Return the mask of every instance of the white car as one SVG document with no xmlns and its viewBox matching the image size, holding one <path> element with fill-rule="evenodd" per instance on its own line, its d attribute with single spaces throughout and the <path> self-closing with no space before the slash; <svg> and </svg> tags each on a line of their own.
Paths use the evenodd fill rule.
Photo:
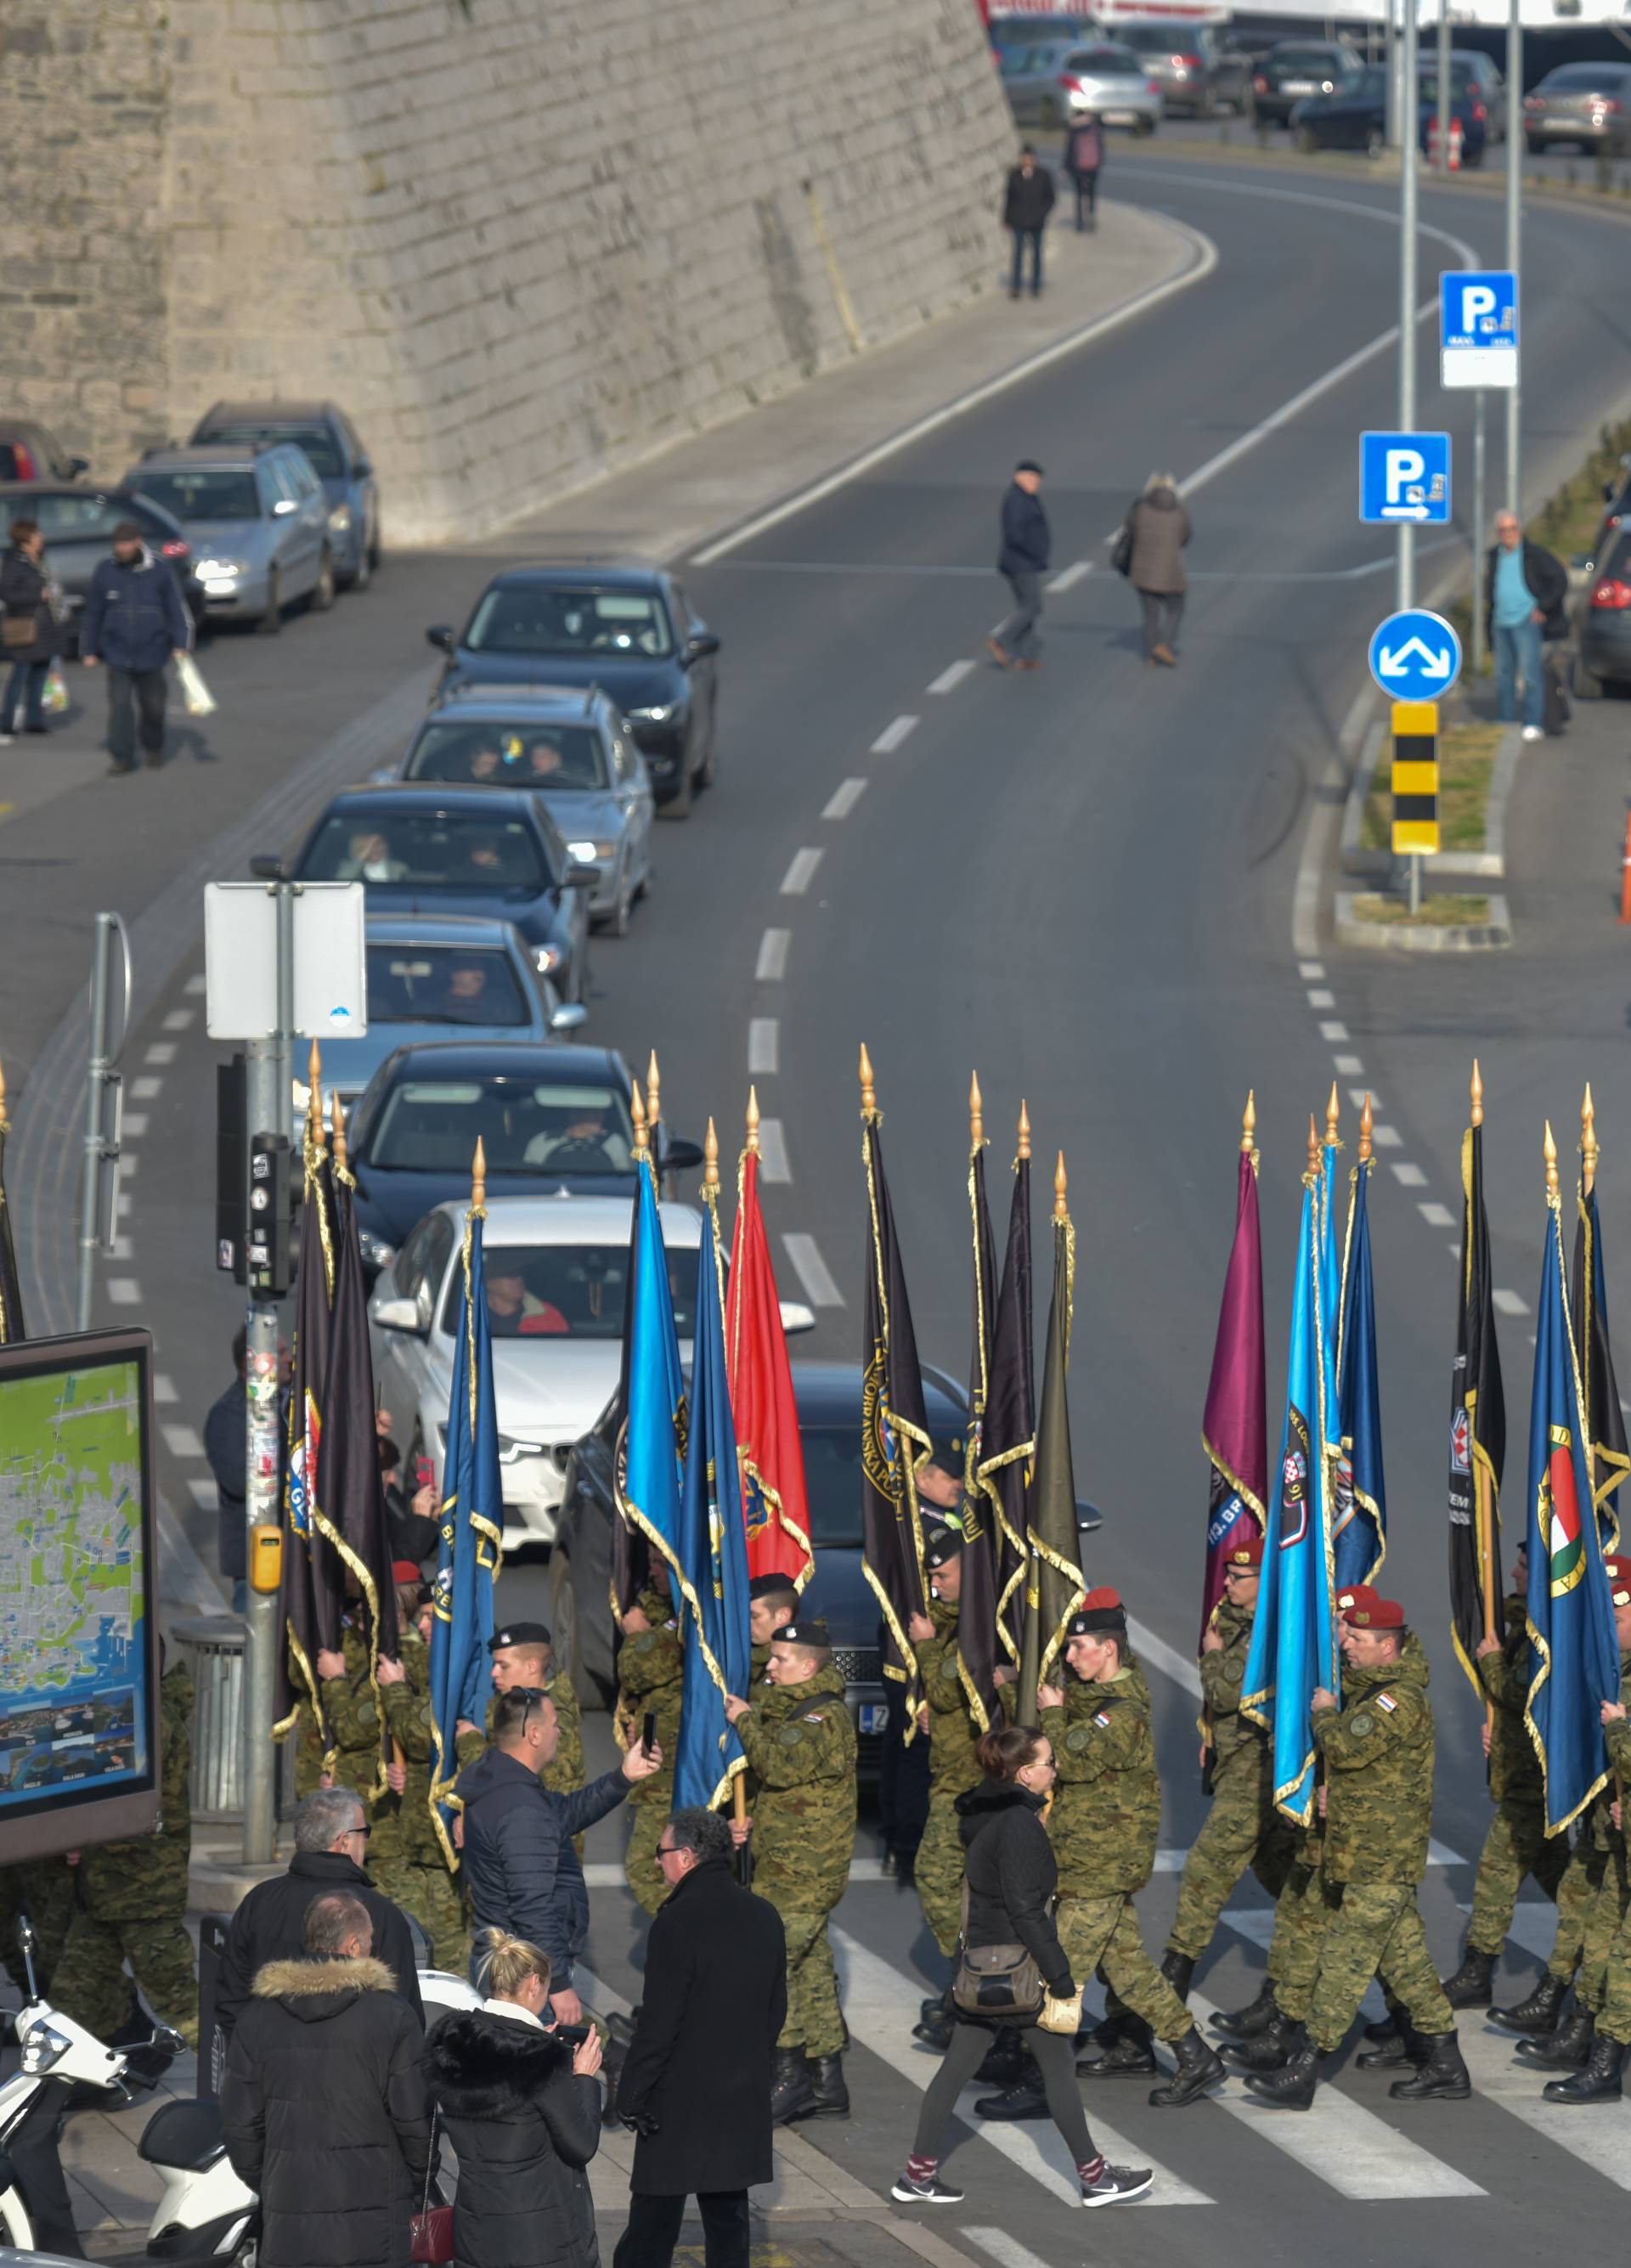
<svg viewBox="0 0 1631 2268">
<path fill-rule="evenodd" d="M 632 1211 L 631 1198 L 564 1196 L 490 1197 L 483 1245 L 505 1506 L 505 1548 L 553 1541 L 569 1449 L 597 1421 L 618 1388 Z M 435 1207 L 415 1228 L 376 1285 L 368 1307 L 376 1381 L 406 1449 L 409 1475 L 428 1476 L 440 1491 L 457 1331 L 462 1300 L 463 1201 Z M 702 1213 L 689 1204 L 668 1202 L 660 1207 L 683 1361 L 689 1365 Z M 783 1302 L 783 1325 L 790 1331 L 814 1328 L 814 1314 L 798 1303 Z"/>
</svg>

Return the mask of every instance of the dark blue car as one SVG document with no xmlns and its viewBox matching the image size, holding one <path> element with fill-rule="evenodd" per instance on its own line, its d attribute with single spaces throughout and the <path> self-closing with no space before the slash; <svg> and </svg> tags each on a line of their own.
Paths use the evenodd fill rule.
<svg viewBox="0 0 1631 2268">
<path fill-rule="evenodd" d="M 304 450 L 322 484 L 329 507 L 328 538 L 340 587 L 365 587 L 380 562 L 381 545 L 379 496 L 373 467 L 350 419 L 337 405 L 326 400 L 261 402 L 217 402 L 201 419 L 191 438 L 193 444 L 244 444 L 267 440 L 292 441 Z"/>
<path fill-rule="evenodd" d="M 1298 100 L 1290 114 L 1289 125 L 1295 146 L 1309 153 L 1325 149 L 1360 149 L 1374 158 L 1386 147 L 1387 71 L 1384 68 L 1368 67 L 1339 84 L 1332 92 Z M 1487 136 L 1487 108 L 1474 87 L 1452 68 L 1451 116 L 1462 131 L 1462 164 L 1472 168 L 1482 164 Z M 1426 155 L 1436 129 L 1437 90 L 1435 70 L 1424 66 L 1419 79 L 1418 144 Z"/>
</svg>

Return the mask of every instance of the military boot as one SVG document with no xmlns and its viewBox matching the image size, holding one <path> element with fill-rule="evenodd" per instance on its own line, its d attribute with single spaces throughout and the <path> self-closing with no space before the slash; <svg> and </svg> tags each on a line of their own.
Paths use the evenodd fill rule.
<svg viewBox="0 0 1631 2268">
<path fill-rule="evenodd" d="M 1517 2043 L 1517 2058 L 1532 2066 L 1561 2069 L 1583 2066 L 1588 2060 L 1594 2040 L 1595 2019 L 1591 2011 L 1577 2008 L 1558 2029 L 1545 2039 L 1528 2037 Z"/>
<path fill-rule="evenodd" d="M 1428 2062 L 1431 2051 L 1431 2039 L 1415 2031 L 1403 2014 L 1399 2011 L 1389 2033 L 1355 2058 L 1356 2067 L 1372 2069 L 1396 2067 L 1406 2064 L 1421 2067 Z"/>
<path fill-rule="evenodd" d="M 1251 2072 L 1268 2072 L 1282 2068 L 1298 2041 L 1301 2029 L 1295 2021 L 1277 2012 L 1266 2029 L 1251 2039 L 1227 2043 L 1222 2052 L 1229 2067 Z"/>
<path fill-rule="evenodd" d="M 912 2037 L 941 2052 L 949 2046 L 956 2021 L 955 2007 L 950 1986 L 937 1999 L 926 1999 L 921 2005 L 919 2023 L 913 2027 Z"/>
<path fill-rule="evenodd" d="M 1159 2068 L 1153 2051 L 1151 2027 L 1142 2020 L 1130 2014 L 1119 2020 L 1117 2037 L 1112 2044 L 1100 2045 L 1097 2052 L 1081 2058 L 1076 2067 L 1080 2074 L 1097 2078 L 1149 2076 Z M 1096 2041 L 1100 2040 L 1103 2034 L 1095 2034 Z"/>
<path fill-rule="evenodd" d="M 1443 1990 L 1452 2008 L 1489 2007 L 1493 2000 L 1493 1981 L 1495 1956 L 1468 1945 L 1459 1969 L 1443 1983 Z"/>
<path fill-rule="evenodd" d="M 1471 2081 L 1458 2044 L 1458 2034 L 1452 2032 L 1422 2036 L 1428 2050 L 1427 2059 L 1409 2077 L 1394 2081 L 1389 2091 L 1391 2099 L 1407 2102 L 1430 2099 L 1466 2100 L 1472 2094 Z"/>
<path fill-rule="evenodd" d="M 1568 1983 L 1544 1972 L 1531 1992 L 1517 2004 L 1491 2009 L 1488 2020 L 1491 2024 L 1509 2032 L 1543 2036 L 1549 2034 L 1558 2026 L 1561 2012 L 1570 1988 Z"/>
<path fill-rule="evenodd" d="M 773 2052 L 771 2109 L 772 2125 L 780 2125 L 808 2114 L 815 2106 L 815 2089 L 808 2065 L 802 2049 L 777 2047 Z"/>
<path fill-rule="evenodd" d="M 1178 1998 L 1186 2001 L 1196 1963 L 1195 1959 L 1168 1947 L 1164 1952 L 1160 1965 L 1161 1973 L 1172 1986 Z"/>
<path fill-rule="evenodd" d="M 1015 2122 L 1046 2119 L 1051 2116 L 1039 2073 L 1032 2067 L 1012 2086 L 1000 2093 L 977 2099 L 974 2107 L 979 2117 L 996 2122 Z"/>
<path fill-rule="evenodd" d="M 843 2073 L 842 2057 L 837 2053 L 808 2058 L 807 2066 L 814 2096 L 808 2110 L 792 2115 L 801 2118 L 824 2117 L 846 2118 L 850 2114 L 850 2100 Z"/>
<path fill-rule="evenodd" d="M 1601 2033 L 1594 2037 L 1584 2068 L 1547 2083 L 1542 2090 L 1545 2100 L 1561 2103 L 1580 2103 L 1621 2099 L 1621 2067 L 1625 2044 Z"/>
<path fill-rule="evenodd" d="M 998 2087 L 1015 2085 L 1026 2077 L 1030 2060 L 1021 2033 L 1013 2027 L 1003 2027 L 993 2034 L 991 2045 L 975 2073 L 976 2082 Z"/>
<path fill-rule="evenodd" d="M 1193 2024 L 1172 2046 L 1177 2066 L 1173 2079 L 1151 2091 L 1148 2099 L 1153 2107 L 1183 2107 L 1200 2098 L 1227 2076 L 1220 2056 Z"/>
<path fill-rule="evenodd" d="M 1214 2013 L 1210 2021 L 1213 2029 L 1226 2038 L 1243 2039 L 1254 2036 L 1265 2030 L 1278 2013 L 1272 1980 L 1266 1978 L 1257 1996 L 1250 2004 L 1236 2011 Z"/>
<path fill-rule="evenodd" d="M 1362 2036 L 1369 2042 L 1379 2044 L 1398 2037 L 1401 2020 L 1399 2012 L 1390 2007 L 1383 2018 L 1365 2024 L 1362 2029 Z"/>
<path fill-rule="evenodd" d="M 1271 2073 L 1249 2076 L 1246 2084 L 1249 2093 L 1275 2106 L 1300 2110 L 1310 2108 L 1313 2102 L 1318 2078 L 1318 2052 L 1299 2025 L 1296 2041 L 1282 2068 Z"/>
</svg>

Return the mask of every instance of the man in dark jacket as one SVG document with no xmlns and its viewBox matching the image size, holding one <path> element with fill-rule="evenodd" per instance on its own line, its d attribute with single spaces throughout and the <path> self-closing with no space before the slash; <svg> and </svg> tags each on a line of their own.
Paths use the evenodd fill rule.
<svg viewBox="0 0 1631 2268">
<path fill-rule="evenodd" d="M 108 746 L 115 775 L 134 771 L 137 736 L 132 702 L 140 713 L 140 741 L 151 766 L 162 762 L 167 663 L 190 649 L 192 627 L 169 563 L 150 551 L 137 524 L 122 520 L 113 531 L 111 557 L 99 564 L 91 581 L 80 627 L 80 657 L 87 668 L 104 662 L 108 669 Z"/>
<path fill-rule="evenodd" d="M 1542 641 L 1565 639 L 1569 630 L 1564 608 L 1568 590 L 1567 571 L 1554 555 L 1524 536 L 1517 512 L 1508 510 L 1498 514 L 1495 525 L 1497 541 L 1486 554 L 1484 592 L 1487 628 L 1498 673 L 1498 718 L 1505 723 L 1517 720 L 1517 682 L 1521 675 L 1524 687 L 1523 739 L 1536 742 L 1543 737 L 1545 688 Z"/>
<path fill-rule="evenodd" d="M 1018 162 L 1007 174 L 1002 222 L 1010 232 L 1013 245 L 1010 296 L 1016 300 L 1021 297 L 1022 257 L 1028 245 L 1030 253 L 1030 291 L 1037 297 L 1042 290 L 1042 234 L 1056 198 L 1052 173 L 1038 164 L 1033 147 L 1023 144 Z"/>
<path fill-rule="evenodd" d="M 581 2023 L 583 2008 L 572 1984 L 573 1964 L 587 1937 L 588 1893 L 572 1837 L 614 1809 L 633 1786 L 662 1768 L 660 1746 L 646 1756 L 637 1740 L 618 1767 L 565 1796 L 544 1787 L 539 1775 L 553 1758 L 558 1738 L 558 1719 L 547 1693 L 518 1686 L 501 1694 L 491 1712 L 491 1746 L 460 1774 L 455 1791 L 463 1806 L 464 1871 L 477 1948 L 486 1929 L 495 1926 L 536 1945 L 550 1960 L 552 1977 L 551 2008 L 557 2022 Z"/>
<path fill-rule="evenodd" d="M 343 1889 L 354 1895 L 373 1923 L 372 1952 L 383 1965 L 421 2028 L 424 2021 L 413 1942 L 406 1918 L 396 1906 L 372 1886 L 362 1867 L 369 1832 L 361 1800 L 347 1788 L 318 1789 L 300 1804 L 295 1815 L 296 1849 L 285 1875 L 258 1884 L 238 1906 L 227 1932 L 215 2004 L 216 2021 L 230 2032 L 249 2002 L 256 1973 L 268 1962 L 298 1958 L 305 1948 L 307 1911 L 326 1893 Z"/>
<path fill-rule="evenodd" d="M 748 2268 L 749 2249 L 749 2189 L 772 2179 L 771 2075 L 773 2050 L 786 2014 L 786 1958 L 783 1926 L 774 1906 L 737 1885 L 731 1872 L 731 1831 L 718 1814 L 688 1808 L 668 1817 L 657 1841 L 657 1860 L 669 1893 L 651 1924 L 643 2001 L 618 2088 L 617 2110 L 637 2132 L 629 2223 L 616 2249 L 614 2268 L 669 2268 L 688 2194 L 697 2194 L 709 2268 Z"/>
<path fill-rule="evenodd" d="M 1023 460 L 1017 466 L 1001 504 L 999 572 L 1007 582 L 1015 601 L 1014 610 L 986 643 L 999 666 L 1033 670 L 1040 666 L 1040 641 L 1034 628 L 1043 611 L 1041 578 L 1048 571 L 1051 552 L 1051 531 L 1039 493 L 1044 474 L 1035 460 Z"/>
<path fill-rule="evenodd" d="M 222 2136 L 235 2172 L 259 2196 L 262 2227 L 256 2256 L 262 2268 L 403 2268 L 410 2255 L 410 2221 L 426 2193 L 432 2138 L 421 2026 L 397 1993 L 390 1970 L 368 1955 L 372 1918 L 359 1897 L 342 1890 L 319 1896 L 306 1917 L 303 1958 L 271 1961 L 255 1977 L 255 1996 L 233 2033 L 221 2095 Z"/>
</svg>

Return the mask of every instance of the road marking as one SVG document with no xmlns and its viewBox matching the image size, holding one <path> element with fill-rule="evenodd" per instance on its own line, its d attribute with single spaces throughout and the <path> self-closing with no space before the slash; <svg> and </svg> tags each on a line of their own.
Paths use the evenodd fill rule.
<svg viewBox="0 0 1631 2268">
<path fill-rule="evenodd" d="M 147 1114 L 128 1110 L 123 1116 L 121 1130 L 122 1137 L 132 1139 L 139 1138 L 146 1133 L 149 1123 Z"/>
<path fill-rule="evenodd" d="M 1093 572 L 1093 563 L 1089 561 L 1076 561 L 1056 576 L 1044 586 L 1047 593 L 1052 595 L 1062 594 L 1071 589 Z"/>
<path fill-rule="evenodd" d="M 926 2091 L 939 2067 L 940 2058 L 912 2045 L 910 2029 L 918 2020 L 922 1988 L 842 1929 L 831 1926 L 830 1934 L 840 1976 L 845 2020 L 852 2034 L 912 2086 Z M 976 2081 L 963 2092 L 956 2111 L 978 2139 L 998 2151 L 1052 2195 L 1079 2205 L 1081 2190 L 1066 2145 L 1052 2125 L 1025 2126 L 981 2121 L 972 2110 L 973 2101 L 988 2090 Z M 1174 2205 L 1203 2205 L 1213 2201 L 1101 2121 L 1096 2099 L 1090 2107 L 1094 2144 L 1118 2163 L 1149 2163 L 1158 2186 L 1129 2210 Z"/>
<path fill-rule="evenodd" d="M 129 1262 L 133 1257 L 132 1240 L 127 1235 L 114 1235 L 107 1256 L 123 1262 Z"/>
<path fill-rule="evenodd" d="M 774 1018 L 755 1018 L 749 1020 L 748 1043 L 748 1069 L 750 1075 L 774 1075 L 779 1068 L 779 1020 Z"/>
<path fill-rule="evenodd" d="M 1292 900 L 1291 940 L 1295 954 L 1303 959 L 1318 958 L 1324 874 L 1336 850 L 1349 772 L 1362 751 L 1375 698 L 1368 685 L 1354 699 L 1337 737 L 1337 752 L 1327 762 L 1310 803 L 1297 862 Z M 1357 1061 L 1351 1074 L 1359 1075 Z"/>
<path fill-rule="evenodd" d="M 1339 1076 L 1346 1078 L 1358 1078 L 1363 1076 L 1363 1066 L 1361 1058 L 1350 1054 L 1337 1055 L 1333 1059 L 1334 1067 Z"/>
<path fill-rule="evenodd" d="M 1509 1315 L 1520 1316 L 1529 1314 L 1527 1304 L 1522 1297 L 1509 1289 L 1497 1288 L 1492 1293 L 1493 1303 L 1499 1311 Z"/>
<path fill-rule="evenodd" d="M 802 895 L 807 892 L 824 854 L 821 849 L 801 848 L 794 855 L 780 885 L 780 895 Z"/>
<path fill-rule="evenodd" d="M 902 715 L 897 717 L 872 744 L 869 754 L 884 755 L 891 753 L 899 747 L 916 727 L 919 720 L 915 715 Z"/>
<path fill-rule="evenodd" d="M 1040 2256 L 1030 2250 L 1002 2229 L 970 2227 L 961 2232 L 963 2236 L 978 2243 L 1000 2264 L 1000 2268 L 1052 2268 L 1052 2264 L 1044 2262 Z"/>
<path fill-rule="evenodd" d="M 785 977 L 791 939 L 791 931 L 773 928 L 765 930 L 762 938 L 756 966 L 756 979 L 764 982 L 777 982 Z"/>
<path fill-rule="evenodd" d="M 203 1445 L 196 1431 L 188 1425 L 164 1422 L 159 1428 L 170 1454 L 179 1458 L 202 1460 L 204 1454 Z"/>
<path fill-rule="evenodd" d="M 1402 1145 L 1402 1138 L 1398 1130 L 1388 1124 L 1378 1123 L 1372 1126 L 1372 1140 L 1376 1148 L 1396 1148 Z"/>
<path fill-rule="evenodd" d="M 1513 2036 L 1467 2021 L 1458 2027 L 1459 2043 L 1476 2091 L 1624 2190 L 1631 2189 L 1631 2153 L 1627 2152 L 1625 2109 L 1620 2102 L 1576 2105 L 1547 2103 L 1540 2092 L 1544 2080 L 1556 2075 L 1517 2063 L 1513 2051 L 1517 2043 Z"/>
<path fill-rule="evenodd" d="M 137 1154 L 133 1151 L 122 1150 L 120 1155 L 120 1169 L 123 1176 L 128 1177 L 135 1174 L 138 1162 Z"/>
<path fill-rule="evenodd" d="M 219 1504 L 219 1492 L 215 1480 L 195 1476 L 188 1479 L 187 1485 L 195 1506 L 203 1511 L 218 1510 Z"/>
<path fill-rule="evenodd" d="M 782 1241 L 791 1263 L 798 1276 L 808 1303 L 815 1307 L 842 1307 L 846 1302 L 822 1257 L 814 1237 L 805 1233 L 784 1233 Z"/>
<path fill-rule="evenodd" d="M 759 1143 L 761 1163 L 761 1176 L 765 1182 L 787 1184 L 792 1179 L 782 1122 L 778 1117 L 765 1116 L 760 1121 Z"/>
<path fill-rule="evenodd" d="M 155 1373 L 152 1380 L 152 1389 L 154 1403 L 160 1404 L 175 1404 L 179 1400 L 179 1396 L 173 1381 L 166 1374 Z"/>
<path fill-rule="evenodd" d="M 1393 1161 L 1390 1168 L 1401 1187 L 1420 1188 L 1427 1185 L 1427 1177 L 1421 1169 L 1412 1162 L 1405 1161 Z"/>
<path fill-rule="evenodd" d="M 150 1101 L 157 1098 L 162 1091 L 163 1082 L 160 1079 L 151 1077 L 137 1077 L 132 1083 L 130 1093 L 132 1101 Z"/>
<path fill-rule="evenodd" d="M 162 1020 L 162 1028 L 170 1031 L 183 1031 L 190 1028 L 196 1020 L 196 1011 L 189 1008 L 181 1008 L 167 1012 Z"/>
<path fill-rule="evenodd" d="M 838 821 L 847 817 L 863 795 L 868 783 L 865 777 L 850 777 L 842 781 L 823 808 L 821 815 L 824 820 Z"/>
<path fill-rule="evenodd" d="M 1364 1087 L 1356 1087 L 1349 1089 L 1349 1097 L 1352 1106 L 1361 1110 L 1367 1101 L 1370 1102 L 1373 1111 L 1382 1107 L 1382 1099 L 1372 1091 Z"/>
<path fill-rule="evenodd" d="M 155 1065 L 166 1065 L 174 1061 L 178 1051 L 177 1043 L 173 1042 L 159 1042 L 152 1044 L 146 1049 L 143 1059 L 144 1063 Z"/>
<path fill-rule="evenodd" d="M 1303 961 L 1298 963 L 1298 976 L 1305 982 L 1311 983 L 1323 981 L 1325 975 L 1325 964 L 1317 961 Z"/>
<path fill-rule="evenodd" d="M 1195 1660 L 1178 1652 L 1142 1624 L 1129 1616 L 1126 1628 L 1133 1653 L 1143 1662 L 1155 1668 L 1192 1696 L 1199 1697 L 1202 1690 Z"/>
<path fill-rule="evenodd" d="M 203 972 L 198 972 L 188 977 L 183 988 L 188 994 L 197 996 L 204 995 L 207 990 L 207 975 Z"/>
<path fill-rule="evenodd" d="M 1328 1043 L 1345 1042 L 1350 1037 L 1347 1025 L 1343 1021 L 1328 1020 L 1321 1021 L 1319 1027 L 1321 1038 Z"/>
<path fill-rule="evenodd" d="M 1335 995 L 1331 990 L 1323 988 L 1313 988 L 1309 990 L 1307 996 L 1307 1004 L 1312 1010 L 1329 1010 L 1335 1006 Z"/>
<path fill-rule="evenodd" d="M 926 690 L 932 695 L 946 695 L 955 690 L 975 669 L 976 664 L 969 659 L 963 659 L 954 662 L 928 684 Z"/>
<path fill-rule="evenodd" d="M 111 1304 L 128 1307 L 139 1305 L 142 1298 L 139 1285 L 136 1279 L 126 1278 L 109 1278 L 105 1284 L 106 1295 Z"/>
<path fill-rule="evenodd" d="M 1107 334 L 1212 273 L 1220 260 L 1216 246 L 1199 231 L 1169 218 L 1165 224 L 1188 240 L 1195 254 L 1192 263 L 1176 276 L 1137 293 L 1125 302 L 918 419 L 831 474 L 823 476 L 690 555 L 690 563 L 703 567 L 836 492 L 929 434 Z"/>
<path fill-rule="evenodd" d="M 1449 1208 L 1436 1201 L 1419 1202 L 1417 1209 L 1425 1224 L 1435 1228 L 1448 1228 L 1455 1226 L 1454 1219 Z"/>
</svg>

